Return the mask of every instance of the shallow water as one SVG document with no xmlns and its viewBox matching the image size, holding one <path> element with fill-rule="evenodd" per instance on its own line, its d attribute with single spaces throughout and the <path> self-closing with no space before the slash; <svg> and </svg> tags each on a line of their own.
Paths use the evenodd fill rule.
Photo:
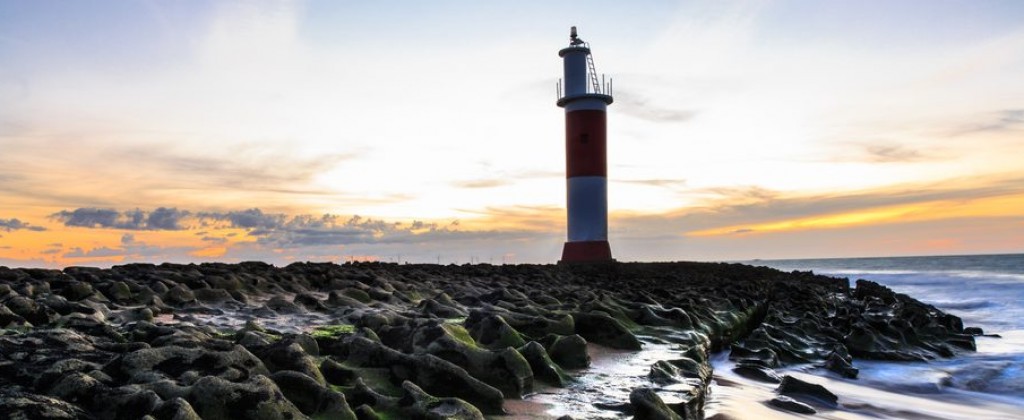
<svg viewBox="0 0 1024 420">
<path fill-rule="evenodd" d="M 665 343 L 653 337 L 640 335 L 644 347 L 639 351 L 616 350 L 591 343 L 587 346 L 592 363 L 589 368 L 569 372 L 574 378 L 574 382 L 566 388 L 543 388 L 521 401 L 506 401 L 507 416 L 495 417 L 505 419 L 555 418 L 566 414 L 578 419 L 627 419 L 633 417 L 615 408 L 624 404 L 628 405 L 630 392 L 638 387 L 653 387 L 666 403 L 682 402 L 689 387 L 684 385 L 670 386 L 660 386 L 649 380 L 647 376 L 652 365 L 660 360 L 680 359 L 684 349 L 676 344 Z"/>
</svg>

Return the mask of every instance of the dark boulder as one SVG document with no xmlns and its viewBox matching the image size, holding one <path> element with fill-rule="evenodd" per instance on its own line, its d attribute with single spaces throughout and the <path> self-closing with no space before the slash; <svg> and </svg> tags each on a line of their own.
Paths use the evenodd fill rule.
<svg viewBox="0 0 1024 420">
<path fill-rule="evenodd" d="M 588 341 L 607 346 L 615 349 L 630 350 L 638 350 L 642 348 L 640 341 L 618 320 L 606 314 L 597 312 L 587 313 L 578 312 L 572 314 L 577 334 L 583 337 Z"/>
<path fill-rule="evenodd" d="M 831 406 L 837 406 L 839 397 L 821 385 L 809 383 L 787 375 L 783 379 L 776 391 L 780 394 L 795 397 L 804 397 L 812 399 Z"/>
<path fill-rule="evenodd" d="M 587 351 L 587 340 L 578 335 L 562 336 L 552 334 L 545 337 L 540 343 L 545 346 L 548 354 L 554 362 L 563 368 L 568 369 L 582 369 L 589 366 L 591 360 Z"/>
<path fill-rule="evenodd" d="M 310 416 L 334 419 L 356 419 L 355 415 L 347 404 L 344 395 L 328 388 L 305 374 L 294 371 L 283 370 L 274 373 L 270 377 L 289 401 L 305 414 Z"/>
<path fill-rule="evenodd" d="M 189 402 L 203 420 L 288 420 L 304 418 L 304 414 L 286 398 L 273 381 L 261 374 L 242 382 L 233 382 L 213 376 L 203 377 L 196 381 L 188 398 Z"/>
<path fill-rule="evenodd" d="M 5 389 L 0 391 L 0 412 L 8 419 L 57 420 L 92 420 L 96 418 L 81 408 L 73 404 L 51 397 Z"/>
<path fill-rule="evenodd" d="M 639 420 L 682 420 L 682 417 L 672 411 L 656 393 L 652 388 L 636 388 L 629 395 L 630 403 L 633 407 L 634 419 Z"/>
<path fill-rule="evenodd" d="M 184 398 L 173 398 L 158 405 L 155 410 L 150 414 L 157 420 L 202 420 L 189 403 Z"/>
</svg>

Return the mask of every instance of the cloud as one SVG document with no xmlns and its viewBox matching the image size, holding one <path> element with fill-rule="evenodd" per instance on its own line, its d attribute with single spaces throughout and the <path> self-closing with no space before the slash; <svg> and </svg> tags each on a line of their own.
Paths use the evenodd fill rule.
<svg viewBox="0 0 1024 420">
<path fill-rule="evenodd" d="M 523 232 L 471 231 L 460 230 L 458 220 L 447 224 L 432 222 L 414 221 L 410 223 L 392 222 L 359 216 L 345 217 L 327 214 L 321 216 L 301 215 L 288 218 L 278 226 L 250 231 L 248 235 L 257 237 L 259 243 L 284 248 L 363 244 L 413 244 L 431 242 L 456 241 L 497 237 L 508 238 L 522 236 Z"/>
<path fill-rule="evenodd" d="M 229 222 L 232 227 L 247 229 L 257 229 L 270 230 L 278 228 L 287 220 L 287 216 L 282 214 L 265 214 L 259 208 L 246 209 L 248 210 L 233 211 L 222 213 L 213 212 L 199 213 L 198 216 L 204 219 L 209 219 Z"/>
<path fill-rule="evenodd" d="M 991 113 L 984 116 L 982 121 L 954 130 L 951 136 L 957 136 L 980 133 L 981 132 L 996 132 L 1001 131 L 1016 130 L 1024 127 L 1024 109 L 1007 109 Z"/>
<path fill-rule="evenodd" d="M 407 244 L 427 242 L 493 238 L 510 239 L 527 237 L 529 233 L 519 228 L 505 231 L 489 230 L 463 230 L 457 220 L 447 223 L 429 222 L 416 220 L 409 222 L 395 222 L 355 215 L 348 217 L 330 214 L 316 215 L 309 214 L 291 215 L 280 213 L 267 213 L 258 208 L 221 212 L 193 212 L 185 210 L 162 208 L 147 212 L 139 209 L 120 211 L 111 209 L 80 208 L 55 213 L 51 216 L 69 226 L 100 229 L 149 230 L 171 230 L 196 229 L 203 233 L 201 241 L 218 244 L 228 243 L 227 239 L 209 236 L 210 228 L 224 228 L 243 229 L 260 244 L 277 248 L 291 248 L 361 244 Z M 88 251 L 72 249 L 66 256 L 70 258 L 94 257 L 96 253 L 106 256 L 111 250 L 98 250 Z M 122 235 L 122 245 L 139 247 L 132 233 Z M 139 249 L 126 251 L 139 253 Z M 235 236 L 233 232 L 226 237 Z"/>
<path fill-rule="evenodd" d="M 184 211 L 180 211 L 175 208 L 166 208 L 162 207 L 156 209 L 148 215 L 147 222 L 147 228 L 157 230 L 179 230 L 184 228 L 180 224 L 183 218 L 188 216 L 190 212 Z"/>
<path fill-rule="evenodd" d="M 122 211 L 106 208 L 79 208 L 72 211 L 65 210 L 52 214 L 50 217 L 70 227 L 109 228 L 131 230 L 182 230 L 188 228 L 182 222 L 190 216 L 191 212 L 170 208 L 161 207 L 149 212 L 138 209 Z"/>
<path fill-rule="evenodd" d="M 613 182 L 632 184 L 668 188 L 676 188 L 685 186 L 687 182 L 682 179 L 639 179 L 637 180 L 613 180 Z"/>
<path fill-rule="evenodd" d="M 680 235 L 697 232 L 727 236 L 741 236 L 759 235 L 784 228 L 823 229 L 833 226 L 900 223 L 923 218 L 937 217 L 950 218 L 953 213 L 970 211 L 996 215 L 1013 210 L 1024 195 L 1024 178 L 1017 177 L 985 178 L 954 178 L 931 183 L 905 184 L 869 190 L 814 194 L 796 194 L 753 186 L 694 189 L 687 193 L 699 198 L 697 203 L 671 211 L 649 214 L 625 212 L 611 214 L 610 228 L 614 237 L 635 241 L 681 240 Z M 993 204 L 1000 200 L 1007 200 L 1001 204 Z"/>
<path fill-rule="evenodd" d="M 864 151 L 867 153 L 869 161 L 879 163 L 906 162 L 912 162 L 926 159 L 928 156 L 917 150 L 907 148 L 903 146 L 895 144 L 874 144 L 864 146 Z"/>
<path fill-rule="evenodd" d="M 319 195 L 334 193 L 330 191 L 297 187 L 307 183 L 315 176 L 357 156 L 355 153 L 322 155 L 311 157 L 300 157 L 272 145 L 250 143 L 239 145 L 230 158 L 218 158 L 188 154 L 177 154 L 142 148 L 126 148 L 120 152 L 123 161 L 146 162 L 150 166 L 156 166 L 161 173 L 177 174 L 179 175 L 159 182 L 173 185 L 178 188 L 196 187 L 237 189 L 283 193 Z"/>
<path fill-rule="evenodd" d="M 60 258 L 80 260 L 81 262 L 114 261 L 145 261 L 162 262 L 181 257 L 198 249 L 193 247 L 173 247 L 153 245 L 137 240 L 134 234 L 126 233 L 121 236 L 119 248 L 104 246 L 88 249 L 80 247 L 73 247 Z M 54 254 L 59 253 L 60 249 L 52 249 L 42 253 L 47 254 Z"/>
<path fill-rule="evenodd" d="M 616 112 L 651 122 L 672 123 L 686 122 L 694 118 L 697 113 L 696 111 L 663 107 L 654 104 L 646 97 L 631 93 L 624 92 L 616 94 Z"/>
<path fill-rule="evenodd" d="M 38 232 L 48 230 L 44 227 L 38 226 L 33 226 L 28 223 L 23 222 L 16 218 L 10 219 L 0 219 L 0 230 L 10 232 L 18 230 L 23 230 L 34 231 Z"/>
<path fill-rule="evenodd" d="M 483 179 L 481 180 L 474 180 L 453 182 L 453 185 L 460 188 L 467 188 L 471 189 L 480 188 L 490 188 L 508 185 L 512 182 L 506 179 Z"/>
<path fill-rule="evenodd" d="M 99 258 L 120 257 L 124 255 L 125 253 L 123 249 L 117 249 L 106 247 L 100 247 L 91 249 L 87 251 L 80 247 L 74 247 L 68 252 L 61 256 L 64 258 Z"/>
</svg>

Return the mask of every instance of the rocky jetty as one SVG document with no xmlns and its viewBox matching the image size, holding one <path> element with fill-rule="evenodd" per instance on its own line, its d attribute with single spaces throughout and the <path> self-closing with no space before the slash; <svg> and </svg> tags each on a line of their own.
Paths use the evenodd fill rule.
<svg viewBox="0 0 1024 420">
<path fill-rule="evenodd" d="M 0 411 L 13 419 L 375 419 L 380 418 L 475 419 L 504 414 L 506 400 L 526 398 L 538 388 L 572 386 L 575 373 L 588 368 L 593 347 L 640 351 L 652 337 L 677 349 L 680 357 L 653 363 L 646 383 L 612 406 L 624 417 L 701 419 L 712 375 L 709 354 L 728 350 L 739 374 L 780 385 L 778 398 L 764 403 L 780 409 L 808 413 L 834 406 L 840 398 L 820 386 L 776 374 L 774 369 L 790 364 L 814 364 L 848 378 L 857 377 L 856 359 L 925 360 L 973 350 L 974 340 L 957 318 L 877 284 L 861 280 L 851 289 L 848 280 L 734 264 L 688 263 L 626 263 L 584 266 L 429 265 L 297 263 L 283 268 L 252 262 L 237 264 L 133 264 L 104 269 L 73 267 L 62 270 L 0 268 Z M 672 388 L 671 402 L 658 395 Z"/>
</svg>

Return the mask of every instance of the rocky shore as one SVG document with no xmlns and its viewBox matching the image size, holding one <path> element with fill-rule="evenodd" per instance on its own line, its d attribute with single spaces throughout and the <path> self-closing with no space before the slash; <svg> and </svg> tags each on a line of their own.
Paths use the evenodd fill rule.
<svg viewBox="0 0 1024 420">
<path fill-rule="evenodd" d="M 842 279 L 735 264 L 691 263 L 624 263 L 588 266 L 483 265 L 447 266 L 427 265 L 298 263 L 283 267 L 252 262 L 239 264 L 161 265 L 133 264 L 104 269 L 73 267 L 62 270 L 0 268 L 0 412 L 13 419 L 210 419 L 472 419 L 503 416 L 508 400 L 521 399 L 544 387 L 572 387 L 576 373 L 588 368 L 594 347 L 634 351 L 650 345 L 672 345 L 679 357 L 653 362 L 644 384 L 631 389 L 627 400 L 600 403 L 625 419 L 702 419 L 712 373 L 709 354 L 727 350 L 740 376 L 778 384 L 777 397 L 764 403 L 779 410 L 808 414 L 836 407 L 843 398 L 820 386 L 775 373 L 780 366 L 806 363 L 848 378 L 857 378 L 857 359 L 912 361 L 949 357 L 973 349 L 977 329 L 964 328 L 960 319 L 872 282 Z"/>
</svg>

